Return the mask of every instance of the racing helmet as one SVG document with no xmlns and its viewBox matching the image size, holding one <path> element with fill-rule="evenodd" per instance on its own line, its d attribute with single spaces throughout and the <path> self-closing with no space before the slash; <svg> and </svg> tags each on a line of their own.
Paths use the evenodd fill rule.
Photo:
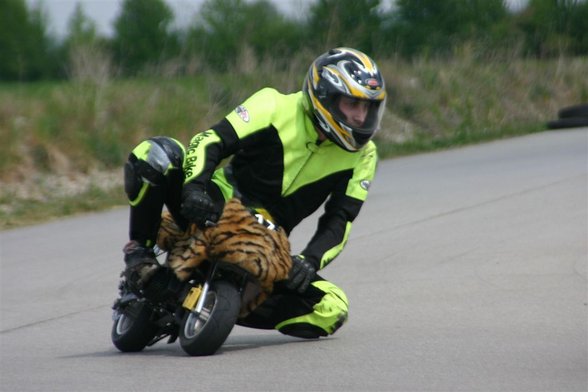
<svg viewBox="0 0 588 392">
<path fill-rule="evenodd" d="M 379 129 L 385 106 L 387 96 L 384 80 L 374 61 L 365 54 L 355 49 L 341 47 L 330 50 L 318 57 L 311 65 L 303 84 L 304 105 L 306 110 L 313 122 L 324 134 L 328 138 L 339 146 L 348 151 L 357 151 L 367 144 Z M 367 101 L 367 114 L 364 122 L 359 126 L 351 124 L 339 108 L 339 100 L 342 95 L 355 99 Z"/>
</svg>

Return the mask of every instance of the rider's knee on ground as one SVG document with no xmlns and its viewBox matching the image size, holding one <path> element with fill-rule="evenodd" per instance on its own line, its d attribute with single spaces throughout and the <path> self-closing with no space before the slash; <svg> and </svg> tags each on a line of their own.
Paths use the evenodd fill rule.
<svg viewBox="0 0 588 392">
<path fill-rule="evenodd" d="M 348 317 L 348 301 L 344 292 L 338 287 L 332 283 L 324 280 L 312 282 L 312 285 L 325 293 L 321 300 L 313 306 L 313 312 L 284 321 L 275 327 L 282 333 L 293 336 L 304 338 L 316 338 L 333 334 L 344 324 Z"/>
<path fill-rule="evenodd" d="M 310 339 L 314 339 L 328 335 L 328 333 L 320 327 L 307 323 L 295 323 L 286 325 L 285 325 L 277 330 L 283 334 L 301 338 Z"/>
</svg>

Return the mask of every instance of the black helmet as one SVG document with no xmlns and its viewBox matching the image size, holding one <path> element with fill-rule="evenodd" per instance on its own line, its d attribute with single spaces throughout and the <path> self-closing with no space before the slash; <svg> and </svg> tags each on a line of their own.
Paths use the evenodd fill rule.
<svg viewBox="0 0 588 392">
<path fill-rule="evenodd" d="M 318 57 L 311 65 L 303 85 L 303 90 L 305 106 L 313 121 L 328 138 L 346 150 L 351 151 L 357 151 L 367 143 L 379 129 L 384 110 L 387 95 L 384 80 L 374 61 L 365 54 L 357 50 L 349 48 L 335 48 Z M 355 126 L 350 124 L 339 108 L 338 100 L 341 95 L 368 102 L 367 117 L 361 126 Z"/>
</svg>

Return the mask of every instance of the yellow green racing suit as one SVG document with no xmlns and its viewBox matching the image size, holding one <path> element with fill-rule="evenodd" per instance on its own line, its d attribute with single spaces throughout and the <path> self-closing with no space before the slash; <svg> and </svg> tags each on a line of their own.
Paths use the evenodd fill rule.
<svg viewBox="0 0 588 392">
<path fill-rule="evenodd" d="M 153 167 L 153 145 L 167 153 L 170 159 L 154 169 L 165 177 L 176 178 L 167 185 L 181 182 L 194 184 L 218 201 L 238 197 L 248 206 L 266 210 L 272 221 L 290 233 L 294 227 L 324 204 L 324 212 L 319 219 L 316 231 L 301 254 L 319 270 L 329 264 L 342 250 L 347 241 L 352 224 L 368 194 L 368 188 L 375 175 L 377 156 L 375 144 L 371 141 L 358 152 L 348 152 L 328 140 L 321 141 L 313 123 L 304 109 L 302 92 L 291 94 L 282 94 L 270 87 L 257 92 L 210 129 L 195 135 L 186 150 L 179 142 L 169 138 L 151 138 L 135 149 L 131 155 L 134 164 L 146 162 L 145 167 Z M 323 336 L 335 332 L 347 318 L 348 306 L 347 298 L 341 289 L 318 276 L 304 294 L 279 291 L 246 319 L 238 321 L 243 325 L 260 328 L 275 328 L 284 333 L 304 337 Z M 141 235 L 149 243 L 155 235 L 156 223 L 145 224 L 145 219 L 138 216 L 162 207 L 164 203 L 181 224 L 179 213 L 180 189 L 174 192 L 162 191 L 158 202 L 146 201 L 145 192 L 128 192 L 131 202 L 131 234 L 141 237 L 140 220 L 152 231 Z M 133 208 L 137 210 L 135 214 L 137 223 L 133 226 Z"/>
</svg>

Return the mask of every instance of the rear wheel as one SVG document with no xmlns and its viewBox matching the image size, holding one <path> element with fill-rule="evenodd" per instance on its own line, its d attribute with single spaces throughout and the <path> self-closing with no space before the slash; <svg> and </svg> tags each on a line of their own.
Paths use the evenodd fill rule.
<svg viewBox="0 0 588 392">
<path fill-rule="evenodd" d="M 214 354 L 227 338 L 236 322 L 240 309 L 241 299 L 238 291 L 236 287 L 229 283 L 224 281 L 217 281 L 212 284 L 207 294 L 203 308 L 200 313 L 188 312 L 184 315 L 180 330 L 180 344 L 183 350 L 190 355 L 195 356 L 202 356 Z"/>
<path fill-rule="evenodd" d="M 123 352 L 137 352 L 143 350 L 147 345 L 155 336 L 157 332 L 157 326 L 151 322 L 151 318 L 153 311 L 151 307 L 147 303 L 140 301 L 135 301 L 118 310 L 114 321 L 111 333 L 111 338 L 113 343 L 116 348 Z"/>
</svg>

